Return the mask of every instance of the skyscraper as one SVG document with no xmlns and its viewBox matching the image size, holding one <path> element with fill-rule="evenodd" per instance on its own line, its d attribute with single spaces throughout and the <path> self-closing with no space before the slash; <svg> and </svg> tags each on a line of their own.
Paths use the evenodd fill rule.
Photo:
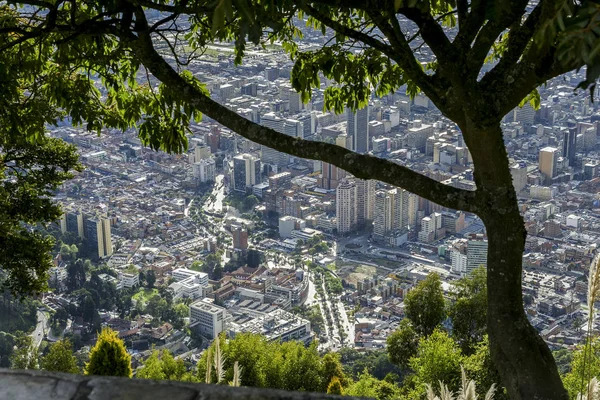
<svg viewBox="0 0 600 400">
<path fill-rule="evenodd" d="M 356 185 L 353 181 L 343 180 L 338 186 L 336 190 L 336 206 L 337 228 L 338 233 L 346 233 L 355 229 L 357 221 L 357 203 L 356 199 L 357 195 L 357 189 Z"/>
<path fill-rule="evenodd" d="M 373 213 L 375 192 L 376 180 L 368 180 L 356 179 L 355 181 L 357 189 L 357 226 L 361 228 L 373 220 Z"/>
<path fill-rule="evenodd" d="M 110 221 L 107 217 L 97 216 L 96 217 L 84 218 L 84 232 L 88 247 L 96 251 L 99 258 L 107 257 L 113 254 L 111 235 Z"/>
<path fill-rule="evenodd" d="M 551 184 L 553 179 L 557 173 L 557 161 L 559 154 L 558 149 L 551 147 L 546 147 L 541 149 L 539 155 L 539 166 L 540 172 L 544 175 L 544 179 L 546 184 Z"/>
<path fill-rule="evenodd" d="M 233 157 L 233 189 L 237 191 L 246 192 L 246 189 L 260 182 L 260 160 L 255 156 L 246 153 Z"/>
<path fill-rule="evenodd" d="M 568 166 L 574 166 L 575 160 L 576 151 L 577 133 L 575 129 L 569 129 L 564 131 L 563 136 L 563 141 L 562 156 L 567 158 Z"/>
<path fill-rule="evenodd" d="M 363 108 L 355 111 L 348 109 L 346 110 L 347 130 L 348 136 L 352 138 L 352 150 L 358 153 L 367 153 L 369 150 L 369 145 L 370 141 L 368 129 L 369 125 L 369 107 L 368 105 Z"/>
<path fill-rule="evenodd" d="M 488 242 L 483 234 L 473 234 L 469 236 L 467 244 L 467 274 L 469 274 L 475 269 L 481 266 L 487 267 Z"/>
<path fill-rule="evenodd" d="M 374 205 L 373 237 L 374 241 L 383 241 L 388 234 L 393 230 L 394 224 L 394 194 L 388 190 L 379 190 L 375 192 Z"/>
</svg>

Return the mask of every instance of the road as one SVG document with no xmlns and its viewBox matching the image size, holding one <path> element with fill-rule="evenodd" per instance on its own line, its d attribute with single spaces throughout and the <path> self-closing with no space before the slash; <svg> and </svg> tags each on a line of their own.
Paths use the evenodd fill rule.
<svg viewBox="0 0 600 400">
<path fill-rule="evenodd" d="M 48 331 L 48 317 L 46 313 L 37 310 L 37 316 L 38 322 L 35 329 L 31 334 L 34 346 L 38 347 L 43 339 L 46 331 Z"/>
<path fill-rule="evenodd" d="M 225 175 L 221 174 L 216 176 L 215 180 L 215 184 L 212 192 L 210 197 L 203 206 L 203 209 L 210 212 L 222 212 L 222 204 L 225 197 L 224 189 L 224 185 L 223 181 Z M 215 199 L 214 202 L 210 199 L 213 195 Z"/>
</svg>

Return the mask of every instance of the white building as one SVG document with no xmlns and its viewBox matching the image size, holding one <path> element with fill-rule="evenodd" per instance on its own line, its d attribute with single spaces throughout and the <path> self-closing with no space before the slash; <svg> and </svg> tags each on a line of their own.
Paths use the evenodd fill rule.
<svg viewBox="0 0 600 400">
<path fill-rule="evenodd" d="M 336 190 L 336 206 L 337 228 L 338 233 L 343 234 L 351 231 L 355 229 L 357 224 L 357 189 L 356 185 L 353 181 L 343 180 L 338 186 Z"/>
<path fill-rule="evenodd" d="M 279 217 L 279 234 L 281 238 L 290 238 L 292 235 L 292 231 L 294 231 L 299 223 L 299 221 L 297 218 L 290 216 Z M 303 222 L 305 221 L 299 220 Z M 303 227 L 306 225 L 302 226 Z"/>
<path fill-rule="evenodd" d="M 227 326 L 227 310 L 223 307 L 218 306 L 210 302 L 209 299 L 202 299 L 195 302 L 190 305 L 190 328 L 194 328 L 198 330 L 200 334 L 211 339 L 215 338 L 222 332 L 226 330 Z"/>
<path fill-rule="evenodd" d="M 139 272 L 135 272 L 128 270 L 127 271 L 119 272 L 118 277 L 117 289 L 130 288 L 139 285 Z"/>
<path fill-rule="evenodd" d="M 487 265 L 488 241 L 485 239 L 483 234 L 476 234 L 478 235 L 473 235 L 468 239 L 467 250 L 467 274 L 469 274 L 475 269 L 481 266 L 486 267 Z"/>
<path fill-rule="evenodd" d="M 205 273 L 184 268 L 178 268 L 172 271 L 172 277 L 178 282 L 185 280 L 191 277 L 198 277 L 201 284 L 208 286 L 208 275 Z"/>
<path fill-rule="evenodd" d="M 174 299 L 185 298 L 196 299 L 205 297 L 208 293 L 208 276 L 206 273 L 190 270 L 182 269 L 178 269 L 173 272 L 173 277 L 177 281 L 168 286 L 173 290 L 174 295 L 173 296 Z M 192 274 L 185 273 L 186 271 L 194 272 Z M 177 271 L 177 279 L 175 276 L 175 271 Z"/>
<path fill-rule="evenodd" d="M 296 340 L 309 343 L 312 339 L 310 322 L 294 314 L 288 312 L 281 309 L 277 309 L 267 313 L 260 312 L 250 309 L 242 309 L 237 313 L 247 318 L 235 318 L 244 322 L 239 323 L 231 322 L 228 327 L 229 333 L 229 337 L 234 338 L 236 334 L 249 332 L 265 336 L 268 341 L 277 341 L 282 342 Z"/>
<path fill-rule="evenodd" d="M 202 159 L 194 163 L 192 168 L 193 172 L 193 177 L 201 182 L 215 181 L 216 173 L 216 164 L 214 159 L 209 158 L 207 159 Z"/>
<path fill-rule="evenodd" d="M 442 227 L 442 217 L 441 213 L 432 213 L 429 217 L 424 217 L 421 221 L 421 230 L 419 233 L 419 241 L 426 243 L 432 243 L 436 238 L 436 231 Z"/>
</svg>

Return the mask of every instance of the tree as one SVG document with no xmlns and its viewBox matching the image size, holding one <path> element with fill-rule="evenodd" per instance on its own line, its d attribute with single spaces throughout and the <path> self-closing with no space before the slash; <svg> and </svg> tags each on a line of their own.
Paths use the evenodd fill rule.
<svg viewBox="0 0 600 400">
<path fill-rule="evenodd" d="M 86 277 L 84 265 L 83 260 L 79 259 L 74 262 L 69 263 L 66 268 L 67 274 L 66 286 L 69 291 L 74 291 L 79 289 L 83 287 L 86 282 Z"/>
<path fill-rule="evenodd" d="M 51 345 L 48 353 L 41 360 L 40 366 L 43 370 L 55 372 L 62 372 L 76 374 L 80 372 L 77 364 L 77 360 L 73 355 L 73 351 L 71 343 L 67 340 L 59 340 Z"/>
<path fill-rule="evenodd" d="M 327 392 L 328 394 L 341 395 L 343 394 L 343 388 L 338 377 L 334 376 L 331 380 L 327 388 Z"/>
<path fill-rule="evenodd" d="M 148 288 L 153 288 L 156 281 L 156 276 L 154 270 L 148 270 L 146 276 L 146 284 Z"/>
<path fill-rule="evenodd" d="M 132 377 L 131 360 L 131 356 L 128 354 L 123 342 L 118 336 L 117 332 L 109 328 L 105 328 L 99 333 L 97 341 L 90 351 L 89 360 L 85 367 L 85 375 L 95 375 Z"/>
<path fill-rule="evenodd" d="M 463 357 L 457 344 L 450 338 L 446 332 L 437 328 L 430 336 L 421 338 L 419 342 L 419 347 L 416 356 L 411 359 L 409 364 L 416 376 L 418 383 L 423 384 L 435 382 L 443 382 L 449 386 L 452 390 L 456 390 L 460 381 L 460 367 Z M 417 386 L 419 390 L 422 390 L 422 386 Z"/>
<path fill-rule="evenodd" d="M 344 395 L 349 396 L 375 398 L 381 400 L 393 399 L 398 398 L 399 390 L 395 385 L 385 381 L 379 381 L 370 374 L 366 368 L 361 375 L 358 381 L 354 383 L 344 390 Z"/>
<path fill-rule="evenodd" d="M 38 350 L 35 346 L 31 337 L 21 332 L 17 332 L 15 336 L 15 349 L 12 353 L 11 358 L 11 368 L 16 369 L 38 369 Z"/>
<path fill-rule="evenodd" d="M 340 360 L 340 355 L 337 353 L 331 353 L 331 352 L 324 355 L 322 361 L 323 364 L 322 369 L 323 369 L 322 380 L 325 386 L 322 391 L 329 393 L 329 389 L 335 378 L 342 387 L 347 385 L 347 380 L 342 367 Z M 340 393 L 334 393 L 337 394 L 342 394 Z"/>
<path fill-rule="evenodd" d="M 487 308 L 487 286 L 486 282 L 487 274 L 485 268 L 481 267 L 474 270 L 470 275 L 459 280 L 454 284 L 455 289 L 451 294 L 451 300 L 448 310 L 448 314 L 452 322 L 452 336 L 460 345 L 463 353 L 469 354 L 474 350 L 474 346 L 482 340 L 486 330 Z"/>
<path fill-rule="evenodd" d="M 183 360 L 175 360 L 172 355 L 168 350 L 154 350 L 150 356 L 136 372 L 136 377 L 143 379 L 166 380 L 182 380 L 186 375 L 187 371 L 185 366 Z"/>
<path fill-rule="evenodd" d="M 507 400 L 508 398 L 500 383 L 500 376 L 496 367 L 493 363 L 491 357 L 488 338 L 486 334 L 479 343 L 472 348 L 473 353 L 463 359 L 463 366 L 468 376 L 476 382 L 476 386 L 480 396 L 484 398 L 486 392 L 492 385 L 496 385 L 497 389 L 495 394 L 494 399 L 499 400 Z"/>
<path fill-rule="evenodd" d="M 84 297 L 81 306 L 83 320 L 86 322 L 92 322 L 97 312 L 96 309 L 96 305 L 94 301 L 90 295 Z"/>
<path fill-rule="evenodd" d="M 404 300 L 406 317 L 412 322 L 414 330 L 421 336 L 426 336 L 432 333 L 434 329 L 446 318 L 445 302 L 439 275 L 432 273 L 426 277 L 426 279 L 418 283 L 415 288 L 408 292 Z"/>
<path fill-rule="evenodd" d="M 413 328 L 411 322 L 407 319 L 402 319 L 399 328 L 387 337 L 387 350 L 390 361 L 395 364 L 405 369 L 409 364 L 409 360 L 416 355 L 418 349 L 419 337 Z"/>
<path fill-rule="evenodd" d="M 571 371 L 566 374 L 563 378 L 565 386 L 568 391 L 571 398 L 575 398 L 578 393 L 585 391 L 585 385 L 593 377 L 600 376 L 600 338 L 592 339 L 589 348 L 585 343 L 578 346 L 574 352 L 571 364 Z M 586 357 L 586 347 L 588 353 Z"/>
<path fill-rule="evenodd" d="M 45 137 L 43 133 L 43 126 L 53 112 L 48 106 L 39 103 L 42 97 L 29 102 L 20 87 L 14 92 L 3 84 L 2 91 L 8 95 L 1 100 L 4 112 L 0 119 L 0 206 L 2 222 L 0 228 L 0 267 L 6 274 L 2 284 L 14 294 L 22 297 L 26 295 L 47 290 L 48 272 L 52 265 L 51 251 L 54 245 L 53 238 L 43 233 L 41 229 L 36 228 L 37 223 L 44 227 L 60 218 L 62 212 L 61 207 L 53 201 L 53 192 L 65 181 L 73 177 L 73 172 L 82 170 L 75 147 L 57 139 Z M 20 55 L 15 59 L 16 51 L 1 51 L 0 61 L 8 70 L 19 69 L 13 63 L 28 62 L 24 58 L 19 61 Z M 69 246 L 64 245 L 68 258 L 74 257 Z M 22 136 L 20 132 L 32 134 L 28 137 Z M 2 36 L 0 43 L 5 43 L 6 37 Z M 3 73 L 2 80 L 10 79 Z M 19 74 L 13 70 L 10 74 Z M 23 119 L 17 122 L 14 118 Z"/>
<path fill-rule="evenodd" d="M 286 1 L 237 0 L 232 2 L 196 1 L 43 2 L 27 1 L 1 6 L 5 15 L 0 41 L 6 77 L 2 80 L 5 106 L 12 131 L 42 137 L 43 122 L 52 122 L 68 114 L 75 124 L 86 124 L 91 131 L 106 125 L 124 130 L 136 126 L 143 143 L 155 149 L 181 153 L 187 146 L 186 128 L 201 112 L 251 141 L 297 157 L 324 160 L 362 179 L 375 179 L 403 188 L 445 207 L 471 212 L 481 217 L 488 234 L 488 307 L 487 320 L 491 354 L 513 399 L 567 397 L 549 349 L 527 319 L 523 309 L 521 286 L 522 260 L 526 233 L 512 182 L 500 120 L 525 99 L 539 105 L 538 86 L 566 72 L 588 65 L 586 79 L 579 87 L 592 89 L 599 74 L 597 3 L 592 0 L 557 2 L 545 0 L 530 4 L 527 0 L 452 1 L 346 0 Z M 208 89 L 194 77 L 184 50 L 201 51 L 208 42 L 235 40 L 235 62 L 241 64 L 248 41 L 255 45 L 263 43 L 265 30 L 270 40 L 277 40 L 295 63 L 291 75 L 292 86 L 308 102 L 314 88 L 320 88 L 320 75 L 337 83 L 325 89 L 324 107 L 339 113 L 347 106 L 354 109 L 364 106 L 373 92 L 382 97 L 405 86 L 412 97 L 421 90 L 443 114 L 460 128 L 473 159 L 476 190 L 470 191 L 449 186 L 395 163 L 326 143 L 295 138 L 260 126 L 211 99 Z M 305 22 L 332 38 L 320 49 L 301 49 L 295 42 Z M 140 86 L 135 81 L 142 64 L 160 84 Z M 432 56 L 423 67 L 421 51 L 414 55 L 417 48 Z M 495 63 L 485 70 L 481 69 L 489 59 Z M 177 34 L 164 36 L 164 30 L 175 30 Z M 178 25 L 178 18 L 186 21 L 185 27 Z M 442 26 L 454 26 L 449 34 Z M 106 94 L 102 97 L 94 79 Z M 406 21 L 416 29 L 406 29 Z"/>
<path fill-rule="evenodd" d="M 260 202 L 258 198 L 254 195 L 249 195 L 244 199 L 243 204 L 243 209 L 246 210 L 251 210 Z"/>
</svg>

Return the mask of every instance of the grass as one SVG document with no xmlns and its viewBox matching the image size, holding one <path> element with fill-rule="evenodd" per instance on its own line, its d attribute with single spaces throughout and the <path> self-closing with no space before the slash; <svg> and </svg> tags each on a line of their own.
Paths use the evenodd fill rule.
<svg viewBox="0 0 600 400">
<path fill-rule="evenodd" d="M 151 289 L 147 288 L 140 288 L 137 293 L 136 293 L 132 296 L 132 300 L 136 301 L 136 304 L 139 300 L 140 301 L 145 304 L 146 304 L 153 295 L 158 294 L 158 289 L 154 288 Z"/>
</svg>

